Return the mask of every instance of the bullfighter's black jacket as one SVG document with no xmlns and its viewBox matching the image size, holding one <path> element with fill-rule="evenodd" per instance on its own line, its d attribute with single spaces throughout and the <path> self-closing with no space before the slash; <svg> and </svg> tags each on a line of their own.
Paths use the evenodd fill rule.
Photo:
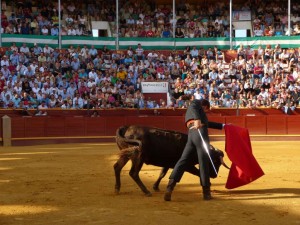
<svg viewBox="0 0 300 225">
<path fill-rule="evenodd" d="M 191 120 L 201 120 L 201 123 L 205 125 L 208 128 L 217 129 L 222 130 L 223 126 L 223 123 L 209 122 L 205 112 L 204 111 L 201 105 L 201 100 L 193 100 L 187 109 L 185 117 L 185 123 L 186 123 Z"/>
</svg>

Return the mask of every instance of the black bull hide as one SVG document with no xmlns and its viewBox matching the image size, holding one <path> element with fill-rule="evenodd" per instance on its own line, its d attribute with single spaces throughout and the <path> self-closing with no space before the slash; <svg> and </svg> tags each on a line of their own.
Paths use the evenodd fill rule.
<svg viewBox="0 0 300 225">
<path fill-rule="evenodd" d="M 161 180 L 166 174 L 169 168 L 173 168 L 181 156 L 187 141 L 187 134 L 158 128 L 138 126 L 124 126 L 117 129 L 116 136 L 116 142 L 121 152 L 118 160 L 114 166 L 116 179 L 116 183 L 115 187 L 116 193 L 119 193 L 121 184 L 120 181 L 120 173 L 122 169 L 130 159 L 132 162 L 132 166 L 130 171 L 130 175 L 146 195 L 151 195 L 140 179 L 139 176 L 139 171 L 141 170 L 143 163 L 150 164 L 156 166 L 163 167 L 160 176 L 153 186 L 154 190 L 159 190 L 159 184 Z M 210 145 L 210 155 L 218 173 L 219 168 L 222 163 L 220 157 L 224 157 L 224 153 Z M 199 177 L 199 169 L 194 165 L 198 164 L 198 159 L 195 151 L 195 155 L 187 167 L 186 171 Z M 217 177 L 217 176 L 210 162 L 210 177 L 213 178 Z"/>
</svg>

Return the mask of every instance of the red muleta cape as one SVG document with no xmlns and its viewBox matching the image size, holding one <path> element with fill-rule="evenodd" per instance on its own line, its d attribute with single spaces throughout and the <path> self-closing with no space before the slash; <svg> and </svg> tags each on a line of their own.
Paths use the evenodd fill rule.
<svg viewBox="0 0 300 225">
<path fill-rule="evenodd" d="M 264 175 L 263 171 L 252 153 L 252 149 L 249 134 L 248 129 L 232 125 L 225 125 L 224 130 L 225 128 L 225 136 L 226 134 L 225 143 L 225 150 L 228 156 L 232 163 L 227 180 L 226 187 L 228 189 L 233 189 L 247 184 L 255 180 Z"/>
</svg>

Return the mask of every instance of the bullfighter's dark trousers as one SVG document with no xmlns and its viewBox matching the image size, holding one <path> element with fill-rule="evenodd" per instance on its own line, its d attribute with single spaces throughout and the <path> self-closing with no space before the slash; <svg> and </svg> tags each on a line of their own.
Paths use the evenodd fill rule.
<svg viewBox="0 0 300 225">
<path fill-rule="evenodd" d="M 186 167 L 190 162 L 191 164 L 191 159 L 197 155 L 200 169 L 200 179 L 201 185 L 206 187 L 210 186 L 209 165 L 210 161 L 208 156 L 203 146 L 201 137 L 196 129 L 190 129 L 188 132 L 188 140 L 185 147 L 181 157 L 176 164 L 169 178 L 170 179 L 174 179 L 174 181 L 179 182 L 180 182 Z M 208 139 L 208 132 L 206 127 L 200 129 L 204 139 L 206 140 L 207 146 L 209 146 L 207 141 Z M 195 150 L 196 152 L 198 154 L 195 154 Z"/>
</svg>

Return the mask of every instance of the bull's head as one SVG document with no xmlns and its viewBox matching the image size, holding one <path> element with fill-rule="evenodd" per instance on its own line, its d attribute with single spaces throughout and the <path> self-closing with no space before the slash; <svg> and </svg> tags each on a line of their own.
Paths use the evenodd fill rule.
<svg viewBox="0 0 300 225">
<path fill-rule="evenodd" d="M 214 148 L 211 144 L 210 147 L 210 155 L 216 170 L 218 172 L 221 165 L 228 169 L 230 168 L 225 164 L 223 157 L 224 157 L 224 153 L 220 150 L 216 148 Z M 212 165 L 210 163 L 210 177 L 212 178 L 216 178 L 217 176 L 217 175 Z"/>
</svg>

